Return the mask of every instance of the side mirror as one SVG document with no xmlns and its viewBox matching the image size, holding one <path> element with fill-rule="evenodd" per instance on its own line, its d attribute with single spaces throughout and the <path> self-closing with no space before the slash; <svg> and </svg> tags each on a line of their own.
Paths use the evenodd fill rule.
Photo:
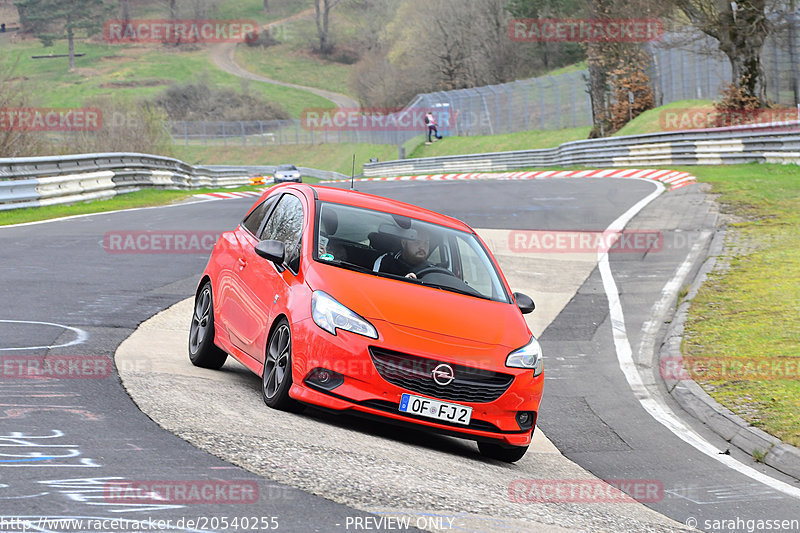
<svg viewBox="0 0 800 533">
<path fill-rule="evenodd" d="M 283 242 L 275 240 L 262 240 L 254 248 L 257 255 L 270 261 L 280 266 L 285 262 L 285 245 Z"/>
<path fill-rule="evenodd" d="M 526 314 L 530 313 L 535 309 L 535 305 L 532 299 L 528 296 L 522 293 L 516 292 L 513 295 L 522 314 Z"/>
</svg>

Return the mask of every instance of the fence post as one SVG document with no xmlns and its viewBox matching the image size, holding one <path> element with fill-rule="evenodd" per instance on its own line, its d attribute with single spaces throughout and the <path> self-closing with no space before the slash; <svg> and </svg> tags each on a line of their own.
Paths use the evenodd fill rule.
<svg viewBox="0 0 800 533">
<path fill-rule="evenodd" d="M 550 80 L 552 84 L 553 91 L 555 98 L 555 107 L 557 122 L 557 129 L 562 129 L 561 112 L 560 96 L 557 83 L 553 77 L 554 76 L 547 76 Z"/>
<path fill-rule="evenodd" d="M 246 136 L 244 123 L 243 121 L 239 121 L 242 135 L 242 145 L 245 146 L 246 146 Z"/>
<path fill-rule="evenodd" d="M 778 56 L 778 45 L 776 36 L 773 32 L 772 38 L 773 52 L 774 83 L 773 83 L 775 94 L 775 102 L 780 104 L 780 76 Z"/>
<path fill-rule="evenodd" d="M 508 121 L 508 126 L 507 133 L 513 133 L 515 130 L 514 125 L 513 92 L 512 94 L 509 84 L 504 84 L 505 89 L 507 101 Z"/>
<path fill-rule="evenodd" d="M 528 93 L 527 88 L 523 82 L 519 81 L 518 82 L 522 88 L 523 102 L 524 124 L 525 131 L 529 131 L 530 127 L 530 121 L 528 101 Z"/>
<path fill-rule="evenodd" d="M 539 95 L 539 105 L 540 127 L 541 130 L 545 130 L 544 106 L 543 87 L 541 82 L 538 77 L 533 79 L 536 84 Z"/>
<path fill-rule="evenodd" d="M 185 146 L 188 146 L 188 125 L 186 121 L 184 121 L 184 128 L 185 142 Z"/>
<path fill-rule="evenodd" d="M 571 127 L 574 128 L 576 127 L 576 94 L 575 81 L 574 77 L 570 75 L 571 102 Z"/>
</svg>

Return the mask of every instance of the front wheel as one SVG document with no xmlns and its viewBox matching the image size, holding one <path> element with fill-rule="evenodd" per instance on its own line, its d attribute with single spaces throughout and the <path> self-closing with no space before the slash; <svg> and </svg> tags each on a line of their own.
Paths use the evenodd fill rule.
<svg viewBox="0 0 800 533">
<path fill-rule="evenodd" d="M 484 442 L 478 442 L 478 447 L 481 454 L 485 457 L 509 463 L 513 463 L 519 460 L 524 456 L 528 449 L 528 446 L 504 446 L 499 444 Z"/>
<path fill-rule="evenodd" d="M 262 397 L 268 406 L 275 409 L 294 412 L 302 411 L 302 406 L 288 395 L 292 384 L 292 346 L 291 331 L 287 320 L 282 317 L 270 336 L 267 347 L 262 376 Z"/>
<path fill-rule="evenodd" d="M 201 289 L 196 298 L 190 329 L 189 341 L 188 345 L 190 360 L 195 366 L 217 370 L 223 366 L 227 358 L 227 354 L 214 344 L 214 317 L 211 284 L 207 281 Z"/>
</svg>

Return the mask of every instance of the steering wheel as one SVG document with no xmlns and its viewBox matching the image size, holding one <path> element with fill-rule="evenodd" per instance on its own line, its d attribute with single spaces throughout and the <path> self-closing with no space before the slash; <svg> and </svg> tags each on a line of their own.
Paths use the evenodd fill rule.
<svg viewBox="0 0 800 533">
<path fill-rule="evenodd" d="M 456 275 L 450 270 L 443 267 L 433 265 L 424 268 L 419 271 L 415 273 L 417 278 L 421 278 L 426 275 L 432 273 L 437 273 L 446 274 L 455 277 Z"/>
</svg>

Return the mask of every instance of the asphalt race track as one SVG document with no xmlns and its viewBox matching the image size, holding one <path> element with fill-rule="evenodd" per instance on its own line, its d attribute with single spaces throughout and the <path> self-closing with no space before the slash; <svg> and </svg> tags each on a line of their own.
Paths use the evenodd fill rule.
<svg viewBox="0 0 800 533">
<path fill-rule="evenodd" d="M 104 530 L 167 529 L 187 531 L 258 530 L 301 531 L 407 530 L 398 515 L 427 530 L 444 530 L 458 517 L 458 531 L 514 530 L 527 521 L 554 530 L 673 530 L 685 523 L 709 531 L 746 531 L 750 520 L 800 519 L 796 482 L 752 460 L 691 419 L 663 393 L 652 363 L 652 348 L 670 315 L 663 289 L 679 271 L 689 279 L 715 231 L 715 209 L 696 184 L 653 198 L 626 227 L 663 236 L 660 248 L 608 254 L 607 269 L 597 266 L 597 253 L 531 254 L 525 248 L 527 230 L 602 231 L 658 187 L 651 182 L 613 179 L 573 179 L 494 182 L 423 182 L 359 183 L 357 189 L 404 200 L 460 218 L 479 230 L 498 252 L 507 277 L 542 304 L 531 322 L 545 349 L 546 387 L 538 425 L 572 465 L 555 452 L 530 453 L 514 466 L 481 459 L 472 443 L 312 412 L 300 415 L 272 412 L 260 401 L 258 379 L 228 365 L 216 378 L 193 374 L 185 352 L 185 336 L 178 339 L 184 366 L 155 377 L 152 368 L 129 368 L 143 414 L 122 386 L 116 372 L 103 367 L 143 321 L 192 295 L 209 250 L 198 253 L 117 253 L 107 248 L 113 237 L 128 232 L 205 232 L 210 236 L 236 226 L 253 199 L 200 202 L 0 228 L 0 355 L 4 362 L 0 390 L 0 531 L 16 531 L 12 517 L 98 517 L 122 521 Z M 606 480 L 636 480 L 658 485 L 661 491 L 645 505 L 675 522 L 633 503 L 511 503 L 508 480 L 542 479 L 556 482 L 584 476 L 582 468 Z M 43 355 L 95 361 L 97 374 L 83 379 L 18 379 L 5 363 Z M 155 481 L 217 486 L 216 499 L 185 503 L 151 501 L 111 491 L 125 482 L 151 484 Z M 738 470 L 693 446 L 651 415 L 649 399 L 677 417 L 709 445 L 748 468 Z M 624 313 L 624 330 L 644 389 L 634 394 L 619 344 L 619 313 Z M 74 531 L 69 524 L 39 523 L 37 531 Z M 207 412 L 223 413 L 221 426 L 210 427 Z M 502 483 L 479 485 L 489 477 Z M 776 481 L 759 480 L 756 471 Z"/>
</svg>

